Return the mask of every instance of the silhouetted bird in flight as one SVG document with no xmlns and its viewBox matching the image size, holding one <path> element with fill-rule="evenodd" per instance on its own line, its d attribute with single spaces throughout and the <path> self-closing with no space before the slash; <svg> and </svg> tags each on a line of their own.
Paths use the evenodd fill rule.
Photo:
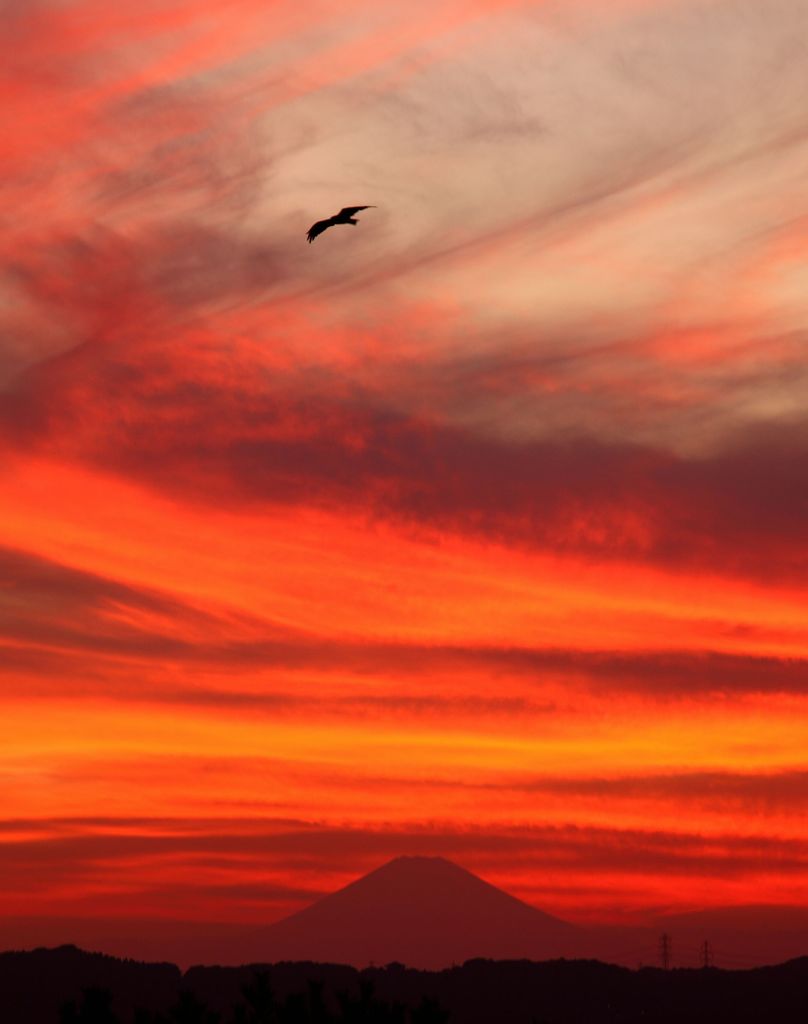
<svg viewBox="0 0 808 1024">
<path fill-rule="evenodd" d="M 350 224 L 355 225 L 359 222 L 353 216 L 360 211 L 370 208 L 376 208 L 371 206 L 356 206 L 343 208 L 340 212 L 327 219 L 318 221 L 312 225 L 307 234 L 308 242 L 311 243 L 314 238 L 333 225 L 344 224 Z"/>
</svg>

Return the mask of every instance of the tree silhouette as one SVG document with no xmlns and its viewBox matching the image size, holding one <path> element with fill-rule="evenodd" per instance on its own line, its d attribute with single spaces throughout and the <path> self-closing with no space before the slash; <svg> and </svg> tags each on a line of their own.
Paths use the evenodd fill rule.
<svg viewBox="0 0 808 1024">
<path fill-rule="evenodd" d="M 374 982 L 364 979 L 360 983 L 360 990 L 358 1000 L 343 991 L 337 994 L 341 1015 L 336 1019 L 342 1024 L 407 1024 L 407 1009 L 399 1002 L 388 1003 L 374 998 Z"/>
<path fill-rule="evenodd" d="M 308 1017 L 306 999 L 304 993 L 293 993 L 288 996 L 280 1009 L 278 1017 L 281 1024 L 306 1024 Z"/>
<path fill-rule="evenodd" d="M 176 1024 L 219 1024 L 220 1015 L 212 1011 L 191 992 L 186 990 L 181 992 L 178 1003 L 169 1009 L 169 1019 Z"/>
<path fill-rule="evenodd" d="M 94 987 L 83 990 L 81 1003 L 78 1008 L 74 1000 L 63 1005 L 60 1014 L 61 1024 L 118 1024 L 118 1018 L 113 1012 L 111 1006 L 113 996 L 109 990 Z"/>
<path fill-rule="evenodd" d="M 242 994 L 247 1003 L 244 1019 L 245 1024 L 275 1024 L 279 1019 L 278 1008 L 273 990 L 271 986 L 269 972 L 264 970 L 255 973 L 251 982 L 247 983 L 242 989 Z"/>
<path fill-rule="evenodd" d="M 336 1015 L 327 1008 L 324 981 L 309 979 L 305 992 L 292 992 L 282 1001 L 278 1000 L 271 985 L 269 971 L 257 971 L 250 981 L 241 988 L 243 1001 L 233 1007 L 227 1024 L 446 1024 L 450 1014 L 434 999 L 424 996 L 418 1006 L 410 1010 L 398 1001 L 391 1002 L 376 997 L 374 982 L 366 978 L 360 979 L 358 994 L 337 992 L 339 1011 Z M 213 1011 L 191 990 L 180 991 L 179 1000 L 164 1013 L 143 1008 L 135 1008 L 133 1024 L 220 1024 L 221 1015 Z M 121 1024 L 112 1007 L 112 992 L 101 988 L 83 989 L 81 1002 L 72 1001 L 62 1005 L 59 1024 Z"/>
<path fill-rule="evenodd" d="M 326 1024 L 330 1019 L 324 1000 L 324 983 L 320 981 L 308 980 L 308 1018 L 309 1024 Z"/>
<path fill-rule="evenodd" d="M 450 1015 L 448 1011 L 442 1008 L 438 1001 L 423 995 L 420 1005 L 412 1011 L 411 1016 L 412 1024 L 447 1024 Z"/>
<path fill-rule="evenodd" d="M 134 1008 L 134 1024 L 168 1024 L 167 1018 L 162 1013 L 146 1009 L 139 1007 Z"/>
</svg>

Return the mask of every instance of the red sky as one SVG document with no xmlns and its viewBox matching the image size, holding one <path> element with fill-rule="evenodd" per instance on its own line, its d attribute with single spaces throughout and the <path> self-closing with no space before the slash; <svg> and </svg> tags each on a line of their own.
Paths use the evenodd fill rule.
<svg viewBox="0 0 808 1024">
<path fill-rule="evenodd" d="M 807 9 L 797 0 L 572 0 L 385 0 L 147 0 L 131 6 L 91 0 L 18 0 L 0 11 L 6 53 L 0 88 L 7 125 L 0 137 L 0 903 L 8 915 L 145 916 L 227 922 L 271 921 L 399 853 L 444 854 L 546 910 L 574 919 L 741 903 L 808 904 L 808 424 L 805 417 L 808 218 Z M 356 228 L 334 228 L 307 246 L 308 225 L 348 204 L 373 204 Z"/>
</svg>

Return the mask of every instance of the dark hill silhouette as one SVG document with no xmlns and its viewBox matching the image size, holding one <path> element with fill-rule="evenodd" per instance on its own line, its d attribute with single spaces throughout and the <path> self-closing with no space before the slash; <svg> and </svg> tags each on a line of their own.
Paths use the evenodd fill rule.
<svg viewBox="0 0 808 1024">
<path fill-rule="evenodd" d="M 104 988 L 113 994 L 112 1006 L 114 1011 L 125 1014 L 127 1009 L 136 1006 L 155 1008 L 167 1006 L 175 997 L 181 981 L 181 973 L 175 965 L 164 963 L 147 964 L 115 958 L 101 953 L 89 953 L 69 945 L 51 949 L 38 949 L 28 952 L 6 952 L 0 954 L 0 1020 L 5 1024 L 58 1024 L 61 1006 L 68 1000 L 78 1000 L 85 989 Z"/>
<path fill-rule="evenodd" d="M 184 968 L 197 963 L 238 963 L 228 953 L 243 937 L 246 926 L 242 923 L 230 923 L 171 920 L 164 918 L 105 917 L 5 916 L 0 913 L 0 949 L 31 949 L 71 945 L 84 949 L 101 951 L 112 956 L 146 962 L 168 961 Z"/>
<path fill-rule="evenodd" d="M 568 957 L 597 959 L 634 968 L 641 962 L 657 964 L 659 936 L 665 931 L 673 936 L 673 966 L 692 967 L 701 963 L 701 949 L 705 939 L 710 941 L 715 961 L 720 967 L 749 967 L 780 963 L 808 954 L 808 908 L 789 906 L 735 906 L 647 918 L 643 924 L 578 927 L 573 949 L 563 951 Z M 267 950 L 256 947 L 255 927 L 245 934 L 245 924 L 144 919 L 26 917 L 0 917 L 0 949 L 31 949 L 69 945 L 141 961 L 177 963 L 183 969 L 198 963 L 236 965 L 265 958 Z M 454 953 L 440 966 L 447 966 L 463 957 Z M 388 958 L 379 956 L 368 958 L 385 963 Z"/>
<path fill-rule="evenodd" d="M 573 925 L 532 907 L 442 857 L 407 857 L 397 858 L 299 912 L 256 932 L 245 946 L 246 960 L 312 960 L 360 965 L 398 961 L 412 967 L 437 968 L 474 957 L 547 959 L 571 952 L 576 944 L 577 929 Z"/>
<path fill-rule="evenodd" d="M 350 967 L 309 963 L 285 963 L 272 966 L 265 981 L 261 967 L 220 968 L 196 967 L 182 975 L 173 965 L 137 963 L 67 948 L 0 954 L 0 1020 L 5 1024 L 59 1024 L 60 1018 L 87 1024 L 104 1018 L 81 1012 L 87 1005 L 110 1006 L 116 1024 L 176 1024 L 218 1020 L 222 1024 L 243 1024 L 248 1021 L 274 1021 L 278 1024 L 342 1024 L 346 1022 L 420 1024 L 446 1019 L 428 1009 L 439 1004 L 449 1012 L 448 1024 L 649 1024 L 713 1024 L 724 1021 L 733 1024 L 804 1024 L 808 1017 L 808 957 L 771 967 L 740 971 L 647 968 L 638 971 L 592 961 L 550 961 L 546 962 L 474 960 L 439 972 L 416 971 L 397 964 L 358 971 Z M 253 1015 L 242 1004 L 252 991 L 254 1007 L 267 1002 L 259 997 L 268 984 L 280 1014 Z M 79 1010 L 78 1017 L 59 1012 L 71 1003 Z"/>
</svg>

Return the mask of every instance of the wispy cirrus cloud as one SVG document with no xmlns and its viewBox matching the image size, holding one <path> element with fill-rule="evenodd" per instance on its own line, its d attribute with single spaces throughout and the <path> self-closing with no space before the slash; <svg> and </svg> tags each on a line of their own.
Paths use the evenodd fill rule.
<svg viewBox="0 0 808 1024">
<path fill-rule="evenodd" d="M 309 901 L 318 890 L 273 886 L 257 880 L 288 869 L 292 863 L 304 864 L 309 872 L 321 871 L 325 875 L 350 874 L 357 862 L 369 866 L 399 853 L 451 856 L 484 870 L 504 854 L 522 867 L 539 861 L 546 871 L 605 877 L 633 872 L 653 878 L 660 871 L 671 877 L 696 875 L 710 880 L 770 875 L 775 866 L 778 874 L 797 875 L 805 871 L 805 842 L 753 836 L 719 835 L 707 837 L 685 833 L 570 827 L 522 829 L 515 831 L 443 831 L 438 828 L 372 830 L 312 827 L 270 827 L 264 835 L 240 830 L 228 832 L 226 822 L 219 822 L 216 834 L 193 829 L 172 835 L 147 832 L 126 835 L 96 834 L 70 837 L 3 842 L 0 855 L 7 877 L 14 872 L 19 881 L 61 888 L 65 881 L 80 876 L 90 882 L 101 865 L 106 873 L 118 862 L 131 866 L 138 862 L 160 869 L 160 860 L 193 857 L 228 876 L 256 879 L 239 883 L 241 897 L 281 899 L 288 903 Z M 221 899 L 233 898 L 233 880 L 221 884 Z M 162 891 L 151 892 L 151 881 L 136 896 L 148 899 Z M 183 898 L 183 883 L 175 885 L 175 894 Z M 193 882 L 186 896 L 199 896 Z"/>
<path fill-rule="evenodd" d="M 384 406 L 376 394 L 359 391 L 346 395 L 338 377 L 331 375 L 334 394 L 321 381 L 313 394 L 306 373 L 293 373 L 282 385 L 267 367 L 256 380 L 248 363 L 201 345 L 195 374 L 188 375 L 166 353 L 151 353 L 156 365 L 148 369 L 107 352 L 99 381 L 91 359 L 60 366 L 58 390 L 27 393 L 18 418 L 12 401 L 5 411 L 43 448 L 131 474 L 162 488 L 176 489 L 195 502 L 228 494 L 230 503 L 260 502 L 353 508 L 358 493 L 368 514 L 594 558 L 621 559 L 796 582 L 804 576 L 806 494 L 799 468 L 805 459 L 803 421 L 747 429 L 720 452 L 689 459 L 662 448 L 583 436 L 510 441 Z M 81 412 L 89 402 L 95 413 L 88 423 Z"/>
<path fill-rule="evenodd" d="M 569 687 L 651 692 L 657 698 L 699 697 L 712 694 L 805 693 L 808 682 L 806 659 L 692 648 L 645 650 L 584 650 L 545 645 L 527 646 L 381 640 L 341 641 L 229 607 L 193 604 L 170 593 L 138 587 L 15 550 L 0 549 L 0 571 L 6 583 L 0 597 L 0 635 L 5 645 L 1 673 L 9 677 L 27 669 L 31 676 L 19 694 L 31 695 L 30 680 L 39 678 L 46 687 L 58 664 L 60 680 L 51 693 L 69 693 L 68 678 L 81 679 L 80 693 L 106 693 L 105 679 L 118 672 L 120 678 L 113 695 L 119 700 L 239 710 L 319 707 L 348 713 L 361 707 L 417 712 L 535 714 L 554 709 L 541 699 L 541 686 L 548 678 L 565 680 Z M 204 684 L 182 685 L 159 670 L 167 659 L 198 675 L 201 670 L 244 678 L 258 670 L 316 670 L 327 675 L 351 674 L 362 680 L 382 670 L 397 677 L 398 691 L 311 693 L 271 688 L 217 687 L 209 674 Z M 400 687 L 429 673 L 497 674 L 538 688 L 532 700 L 527 689 L 498 697 L 460 692 L 449 695 L 402 692 Z M 86 667 L 87 654 L 106 661 L 94 687 Z M 139 667 L 141 684 L 132 684 L 131 664 Z M 149 671 L 156 673 L 149 686 L 142 685 Z"/>
</svg>

